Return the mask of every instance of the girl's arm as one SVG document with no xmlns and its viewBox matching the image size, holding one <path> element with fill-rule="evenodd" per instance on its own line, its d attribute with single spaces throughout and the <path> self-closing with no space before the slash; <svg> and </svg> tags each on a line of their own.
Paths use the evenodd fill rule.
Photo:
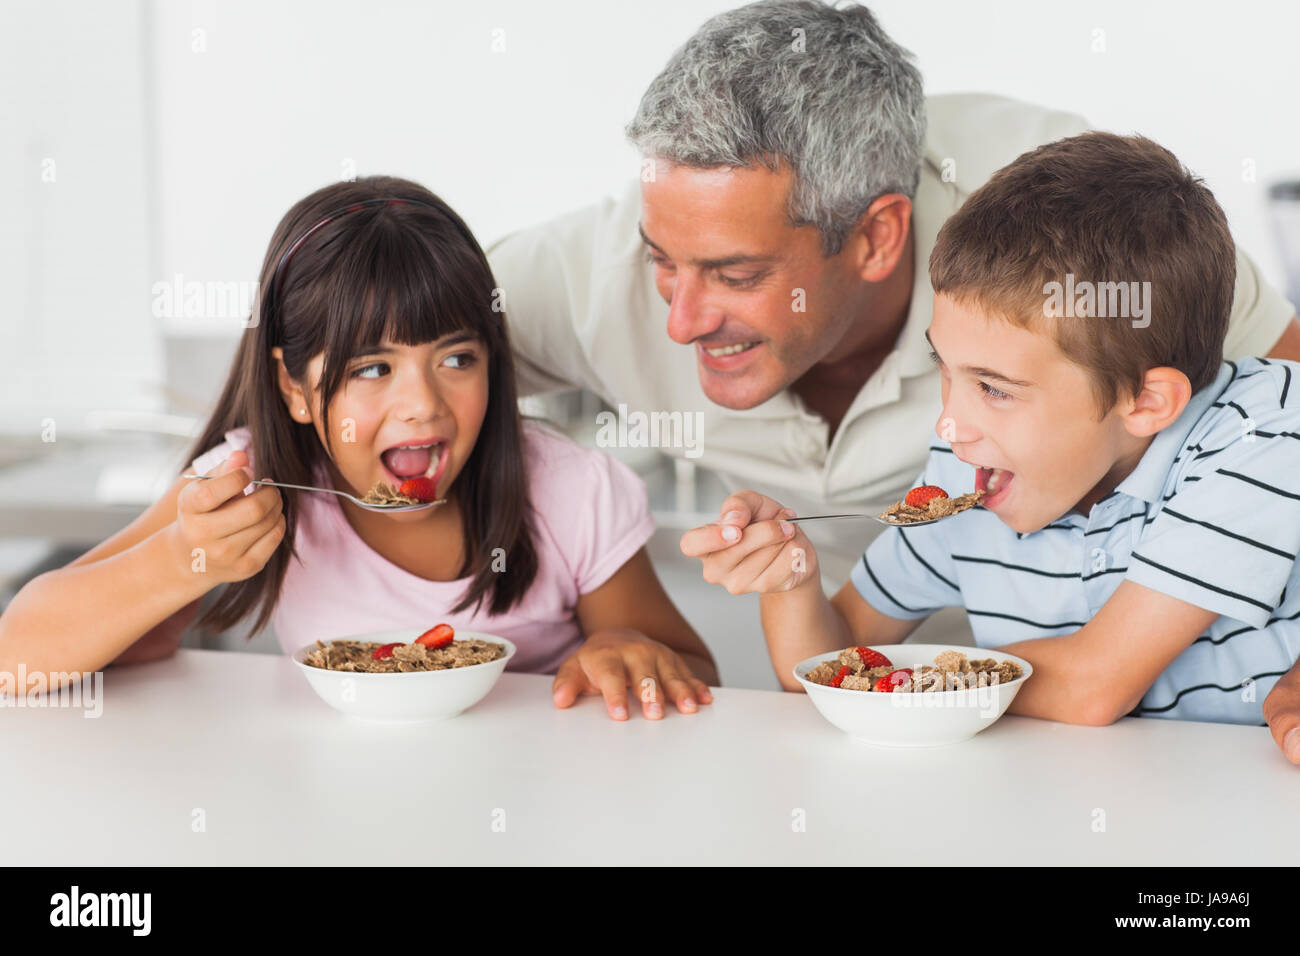
<svg viewBox="0 0 1300 956">
<path fill-rule="evenodd" d="M 188 481 L 178 478 L 165 494 L 125 528 L 62 568 L 44 573 L 25 584 L 0 616 L 0 670 L 15 674 L 21 662 L 29 672 L 97 671 L 120 657 L 160 657 L 174 650 L 185 622 L 177 629 L 170 619 L 187 611 L 207 589 L 198 575 L 180 571 L 162 532 L 175 521 L 177 495 Z M 154 653 L 145 656 L 145 644 Z"/>
<path fill-rule="evenodd" d="M 611 718 L 627 719 L 627 686 L 636 687 L 646 718 L 661 718 L 665 694 L 685 714 L 712 700 L 706 683 L 718 683 L 717 668 L 707 648 L 664 591 L 643 547 L 599 588 L 578 598 L 577 617 L 587 640 L 558 670 L 552 691 L 557 707 L 567 707 L 582 693 L 603 693 Z"/>
<path fill-rule="evenodd" d="M 38 576 L 23 587 L 0 616 L 0 671 L 15 673 L 21 664 L 30 672 L 94 672 L 119 659 L 124 662 L 154 659 L 172 652 L 200 597 L 218 584 L 250 577 L 262 568 L 283 536 L 282 500 L 277 489 L 264 487 L 246 497 L 241 494 L 250 477 L 242 468 L 248 457 L 238 450 L 213 473 L 220 477 L 200 482 L 178 478 L 169 491 L 126 528 L 65 567 Z"/>
</svg>

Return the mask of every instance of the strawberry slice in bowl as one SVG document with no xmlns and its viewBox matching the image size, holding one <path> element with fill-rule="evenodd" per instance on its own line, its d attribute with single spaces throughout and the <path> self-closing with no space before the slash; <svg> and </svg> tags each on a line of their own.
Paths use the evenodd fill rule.
<svg viewBox="0 0 1300 956">
<path fill-rule="evenodd" d="M 422 722 L 451 718 L 480 702 L 492 690 L 517 650 L 511 641 L 491 634 L 453 630 L 450 625 L 441 624 L 431 628 L 416 628 L 350 635 L 315 641 L 295 651 L 291 658 L 317 695 L 333 708 L 348 716 L 379 722 Z M 354 651 L 382 664 L 404 655 L 452 655 L 453 660 L 437 663 L 441 669 L 371 672 L 359 665 L 355 670 L 337 669 L 337 662 L 319 663 L 323 647 L 338 642 L 361 646 Z M 492 653 L 499 655 L 473 663 L 464 655 L 484 645 L 499 645 Z M 365 651 L 369 645 L 375 645 L 373 651 L 381 654 Z"/>
<path fill-rule="evenodd" d="M 851 736 L 855 741 L 883 747 L 926 747 L 944 745 L 968 739 L 993 725 L 1005 712 L 1025 681 L 1032 676 L 1032 666 L 1026 660 L 994 649 L 918 644 L 898 644 L 885 647 L 855 647 L 817 655 L 800 662 L 792 671 L 815 708 L 828 722 Z M 948 660 L 967 660 L 966 655 L 981 659 L 967 662 L 973 665 L 1007 667 L 1013 674 L 1018 666 L 1019 677 L 999 683 L 942 689 L 916 682 L 924 670 L 934 671 L 934 664 Z M 817 667 L 820 674 L 834 673 L 830 680 L 810 673 Z M 853 663 L 852 667 L 841 666 L 844 661 Z M 860 672 L 851 677 L 845 670 Z"/>
</svg>

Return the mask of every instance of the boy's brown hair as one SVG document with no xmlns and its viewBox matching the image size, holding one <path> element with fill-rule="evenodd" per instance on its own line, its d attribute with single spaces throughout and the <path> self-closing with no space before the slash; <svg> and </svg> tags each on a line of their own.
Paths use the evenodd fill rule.
<svg viewBox="0 0 1300 956">
<path fill-rule="evenodd" d="M 1166 365 L 1186 374 L 1194 392 L 1212 383 L 1220 366 L 1234 291 L 1236 250 L 1223 212 L 1204 182 L 1186 169 L 1172 153 L 1146 137 L 1091 132 L 1043 145 L 1018 157 L 972 194 L 941 229 L 929 262 L 933 289 L 1027 328 L 1050 321 L 1056 343 L 1067 357 L 1089 371 L 1103 416 L 1123 394 L 1137 395 L 1147 370 Z M 1079 314 L 1063 291 L 1083 283 L 1137 283 L 1136 291 L 1146 282 L 1148 313 L 1141 319 Z"/>
</svg>

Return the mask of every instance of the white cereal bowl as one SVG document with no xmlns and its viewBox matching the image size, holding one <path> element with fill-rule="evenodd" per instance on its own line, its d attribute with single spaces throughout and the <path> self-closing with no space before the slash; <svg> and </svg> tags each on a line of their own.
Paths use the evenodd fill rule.
<svg viewBox="0 0 1300 956">
<path fill-rule="evenodd" d="M 957 646 L 914 644 L 898 644 L 872 647 L 887 657 L 897 669 L 933 665 L 936 654 L 953 649 L 971 658 L 1014 662 L 1023 669 L 1020 679 L 988 687 L 916 693 L 885 693 L 837 688 L 810 682 L 804 676 L 820 662 L 837 659 L 839 650 L 815 656 L 798 663 L 792 672 L 822 716 L 858 741 L 884 747 L 932 747 L 966 740 L 993 724 L 1006 710 L 1024 682 L 1032 675 L 1032 666 L 1024 659 L 994 650 Z"/>
<path fill-rule="evenodd" d="M 516 650 L 515 645 L 504 638 L 482 633 L 456 630 L 455 639 L 479 639 L 505 645 L 506 656 L 486 663 L 442 670 L 395 673 L 364 673 L 327 670 L 306 665 L 303 658 L 317 645 L 315 641 L 292 654 L 292 661 L 305 675 L 312 688 L 330 706 L 347 715 L 373 721 L 398 722 L 434 721 L 456 716 L 485 697 L 500 677 Z M 388 643 L 396 642 L 411 643 L 427 629 L 408 629 L 344 636 L 328 640 Z"/>
</svg>

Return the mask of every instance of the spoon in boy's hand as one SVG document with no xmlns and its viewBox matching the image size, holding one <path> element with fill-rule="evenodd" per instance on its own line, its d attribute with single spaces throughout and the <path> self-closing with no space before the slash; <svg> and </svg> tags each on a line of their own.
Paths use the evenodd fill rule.
<svg viewBox="0 0 1300 956">
<path fill-rule="evenodd" d="M 368 502 L 351 494 L 334 489 L 275 482 L 270 480 L 254 480 L 250 483 L 315 492 L 324 492 L 339 495 L 349 499 L 362 508 L 371 511 L 385 513 L 404 513 L 424 510 L 446 503 L 446 498 L 412 504 L 380 504 Z M 185 474 L 181 476 L 188 479 L 205 479 L 217 477 L 212 475 Z"/>
<path fill-rule="evenodd" d="M 891 526 L 906 527 L 930 524 L 978 506 L 986 491 L 981 490 L 951 498 L 938 486 L 927 485 L 910 490 L 905 498 L 878 515 L 853 513 L 806 516 L 787 519 L 792 522 L 838 518 L 868 518 Z"/>
</svg>

